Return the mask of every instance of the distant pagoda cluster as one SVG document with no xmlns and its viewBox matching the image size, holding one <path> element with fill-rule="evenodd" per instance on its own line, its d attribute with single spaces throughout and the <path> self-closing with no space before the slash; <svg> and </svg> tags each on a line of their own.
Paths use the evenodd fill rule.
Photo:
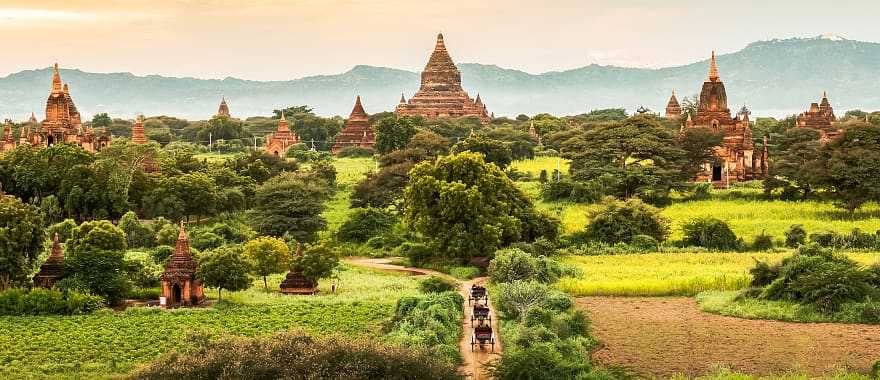
<svg viewBox="0 0 880 380">
<path fill-rule="evenodd" d="M 828 100 L 827 93 L 823 91 L 822 99 L 817 103 L 812 103 L 807 111 L 797 116 L 795 126 L 801 128 L 810 128 L 820 132 L 820 141 L 824 142 L 838 137 L 842 134 L 842 130 L 838 128 L 833 108 Z"/>
<path fill-rule="evenodd" d="M 428 61 L 424 70 L 421 74 L 421 87 L 408 101 L 403 95 L 395 110 L 396 114 L 403 116 L 422 116 L 429 119 L 444 118 L 477 117 L 482 123 L 487 123 L 491 120 L 489 112 L 478 94 L 475 100 L 471 99 L 469 95 L 461 86 L 461 74 L 448 52 L 445 45 L 443 35 L 438 33 L 435 48 Z"/>
</svg>

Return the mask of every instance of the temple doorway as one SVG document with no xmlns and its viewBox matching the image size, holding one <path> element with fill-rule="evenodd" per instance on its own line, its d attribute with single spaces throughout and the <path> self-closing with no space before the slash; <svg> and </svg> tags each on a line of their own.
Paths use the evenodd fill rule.
<svg viewBox="0 0 880 380">
<path fill-rule="evenodd" d="M 722 167 L 718 165 L 713 165 L 712 170 L 712 181 L 721 181 L 722 179 Z"/>
<path fill-rule="evenodd" d="M 179 284 L 174 284 L 172 288 L 172 299 L 170 300 L 170 304 L 173 305 L 177 305 L 182 303 L 182 293 L 181 288 Z"/>
<path fill-rule="evenodd" d="M 47 138 L 47 146 L 51 146 L 54 145 L 55 141 L 54 136 L 50 135 Z"/>
</svg>

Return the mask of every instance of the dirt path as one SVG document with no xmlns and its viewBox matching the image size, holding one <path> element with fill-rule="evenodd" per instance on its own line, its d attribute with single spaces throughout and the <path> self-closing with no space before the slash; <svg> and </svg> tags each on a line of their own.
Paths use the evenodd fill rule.
<svg viewBox="0 0 880 380">
<path fill-rule="evenodd" d="M 472 329 L 470 321 L 472 311 L 467 302 L 470 292 L 470 287 L 474 284 L 482 284 L 487 281 L 487 277 L 480 277 L 464 282 L 460 282 L 455 278 L 440 272 L 420 268 L 399 266 L 389 263 L 394 260 L 390 258 L 375 259 L 369 258 L 348 258 L 343 261 L 349 264 L 376 269 L 404 272 L 415 275 L 436 275 L 450 280 L 460 284 L 459 291 L 465 300 L 464 309 L 464 317 L 462 323 L 462 334 L 459 344 L 459 349 L 463 359 L 463 363 L 459 368 L 460 372 L 465 375 L 467 379 L 480 380 L 489 379 L 484 370 L 484 365 L 498 358 L 502 351 L 500 339 L 496 336 L 494 354 L 488 347 L 484 350 L 477 348 L 471 352 L 471 341 Z M 489 303 L 492 319 L 491 325 L 497 336 L 500 331 L 495 314 L 495 310 L 491 305 L 491 294 Z"/>
<path fill-rule="evenodd" d="M 793 371 L 819 376 L 843 367 L 866 374 L 873 363 L 880 359 L 880 326 L 821 323 L 807 324 L 733 318 L 701 312 L 696 302 L 689 298 L 621 298 L 589 297 L 576 300 L 578 307 L 588 310 L 592 318 L 594 332 L 600 342 L 600 348 L 593 354 L 593 358 L 604 365 L 623 367 L 643 376 L 667 376 L 679 373 L 691 376 L 706 374 L 719 366 L 724 366 L 736 371 L 758 375 L 772 375 Z"/>
</svg>

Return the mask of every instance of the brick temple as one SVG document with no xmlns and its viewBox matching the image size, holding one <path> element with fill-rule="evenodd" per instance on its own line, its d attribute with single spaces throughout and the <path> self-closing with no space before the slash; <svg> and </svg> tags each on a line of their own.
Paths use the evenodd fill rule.
<svg viewBox="0 0 880 380">
<path fill-rule="evenodd" d="M 161 277 L 162 296 L 165 300 L 164 307 L 192 306 L 202 303 L 205 297 L 201 280 L 196 275 L 198 264 L 190 253 L 190 248 L 187 235 L 184 228 L 183 222 L 181 222 L 175 251 L 168 261 Z"/>
<path fill-rule="evenodd" d="M 214 116 L 217 117 L 222 117 L 231 118 L 231 116 L 229 108 L 227 103 L 225 99 L 225 97 L 221 97 L 221 101 L 216 115 Z"/>
<path fill-rule="evenodd" d="M 292 267 L 284 279 L 280 284 L 280 290 L 282 294 L 309 295 L 317 293 L 317 283 L 305 277 L 300 270 Z M 302 245 L 298 242 L 296 247 L 295 256 L 298 258 L 302 256 Z"/>
<path fill-rule="evenodd" d="M 334 155 L 344 148 L 353 146 L 367 148 L 372 148 L 375 142 L 375 138 L 374 133 L 370 125 L 369 117 L 362 105 L 360 96 L 357 96 L 355 104 L 347 121 L 344 127 L 336 137 L 331 151 Z"/>
<path fill-rule="evenodd" d="M 836 128 L 837 121 L 833 109 L 827 97 L 827 93 L 823 92 L 822 99 L 817 103 L 812 103 L 809 109 L 796 117 L 796 127 L 803 128 L 810 128 L 816 130 L 820 133 L 820 140 L 823 142 L 839 137 L 842 133 L 842 129 Z"/>
<path fill-rule="evenodd" d="M 46 147 L 59 143 L 71 143 L 79 145 L 89 152 L 95 152 L 110 144 L 111 138 L 103 127 L 98 133 L 91 128 L 84 128 L 80 115 L 70 94 L 70 86 L 62 81 L 57 62 L 53 67 L 52 86 L 46 104 L 46 117 L 42 122 L 38 122 L 34 114 L 19 130 L 19 138 L 17 143 L 12 137 L 10 122 L 4 128 L 4 138 L 3 151 L 7 151 L 16 145 L 27 144 Z"/>
<path fill-rule="evenodd" d="M 711 182 L 717 187 L 728 187 L 730 183 L 764 178 L 767 173 L 767 156 L 766 137 L 762 149 L 756 153 L 753 141 L 749 118 L 749 112 L 745 108 L 734 117 L 728 107 L 726 89 L 719 76 L 714 50 L 710 60 L 709 78 L 704 82 L 700 95 L 700 100 L 696 114 L 692 119 L 689 115 L 683 128 L 705 127 L 723 135 L 723 140 L 720 146 L 716 147 L 715 152 L 719 162 L 711 163 L 704 163 L 702 172 L 697 175 L 696 182 Z"/>
<path fill-rule="evenodd" d="M 408 101 L 403 95 L 395 111 L 396 115 L 407 116 L 422 116 L 429 119 L 444 118 L 477 117 L 482 123 L 487 123 L 491 120 L 490 115 L 478 94 L 475 100 L 471 99 L 467 92 L 461 87 L 461 74 L 448 52 L 444 43 L 443 34 L 438 34 L 435 48 L 428 61 L 424 70 L 421 74 L 421 87 Z"/>
<path fill-rule="evenodd" d="M 288 149 L 293 145 L 299 143 L 298 137 L 290 131 L 287 121 L 282 110 L 281 116 L 276 131 L 268 135 L 266 139 L 265 148 L 268 153 L 277 156 L 284 156 Z"/>
<path fill-rule="evenodd" d="M 53 243 L 49 257 L 46 260 L 41 266 L 39 272 L 34 276 L 33 280 L 36 287 L 51 288 L 64 277 L 64 255 L 62 247 L 61 247 L 58 233 L 55 233 L 53 237 Z"/>
<path fill-rule="evenodd" d="M 682 109 L 677 99 L 676 95 L 675 90 L 673 90 L 670 98 L 668 101 L 665 112 L 665 117 L 671 119 L 677 120 L 681 117 Z"/>
</svg>

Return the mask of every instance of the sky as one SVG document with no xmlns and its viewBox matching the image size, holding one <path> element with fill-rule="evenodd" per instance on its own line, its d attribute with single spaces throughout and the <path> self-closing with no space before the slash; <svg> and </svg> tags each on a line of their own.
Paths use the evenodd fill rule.
<svg viewBox="0 0 880 380">
<path fill-rule="evenodd" d="M 75 68 L 91 72 L 124 72 L 205 78 L 234 77 L 255 80 L 287 80 L 313 75 L 342 73 L 359 64 L 419 71 L 423 67 L 440 31 L 456 63 L 474 62 L 538 73 L 578 68 L 592 63 L 634 67 L 660 67 L 682 65 L 706 58 L 713 48 L 721 54 L 734 52 L 755 41 L 777 38 L 810 37 L 828 33 L 863 41 L 880 41 L 880 26 L 873 16 L 880 13 L 880 0 L 809 0 L 546 0 L 542 1 L 462 0 L 205 0 L 129 0 L 107 1 L 83 0 L 0 0 L 0 75 L 46 67 L 57 61 L 64 68 Z"/>
</svg>

